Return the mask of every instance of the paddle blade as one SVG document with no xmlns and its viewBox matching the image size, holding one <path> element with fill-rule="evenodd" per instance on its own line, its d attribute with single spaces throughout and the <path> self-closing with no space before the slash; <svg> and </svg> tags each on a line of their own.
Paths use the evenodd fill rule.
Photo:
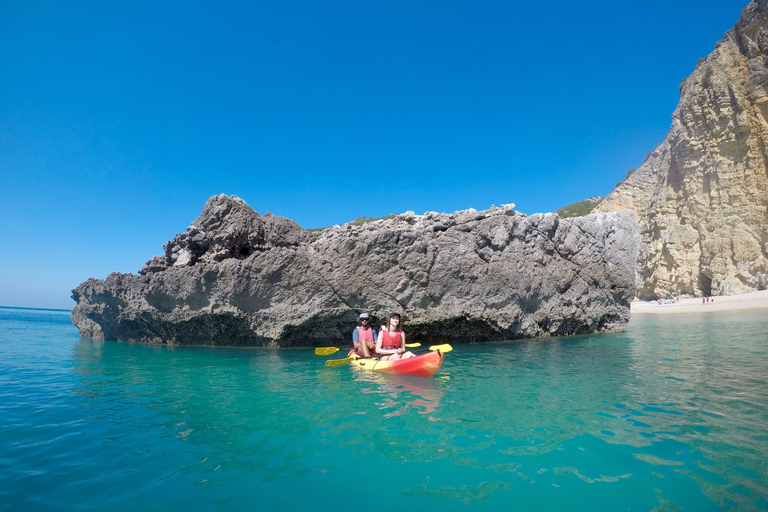
<svg viewBox="0 0 768 512">
<path fill-rule="evenodd" d="M 436 351 L 438 350 L 444 353 L 449 352 L 453 350 L 452 348 L 453 347 L 448 344 L 444 344 L 442 345 L 430 346 L 429 349 L 431 351 Z"/>
<path fill-rule="evenodd" d="M 328 360 L 325 362 L 325 366 L 328 367 L 332 367 L 341 366 L 346 364 L 355 359 L 357 359 L 354 357 L 349 357 L 349 358 L 334 360 Z"/>
<path fill-rule="evenodd" d="M 315 349 L 315 354 L 318 355 L 330 355 L 338 351 L 339 351 L 339 349 L 335 347 L 319 347 Z"/>
<path fill-rule="evenodd" d="M 421 344 L 417 342 L 418 343 L 414 343 L 406 344 L 405 347 L 409 348 L 413 348 L 420 347 L 421 345 Z"/>
</svg>

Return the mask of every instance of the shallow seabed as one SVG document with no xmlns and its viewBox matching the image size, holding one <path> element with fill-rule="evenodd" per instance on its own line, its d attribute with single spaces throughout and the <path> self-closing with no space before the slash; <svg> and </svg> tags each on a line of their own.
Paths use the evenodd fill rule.
<svg viewBox="0 0 768 512">
<path fill-rule="evenodd" d="M 66 313 L 0 309 L 0 510 L 366 510 L 591 510 L 768 510 L 768 321 L 763 313 L 633 319 L 626 333 L 476 345 L 456 345 L 434 378 L 403 378 L 356 372 L 347 367 L 329 368 L 310 350 L 263 350 L 154 347 L 79 339 Z"/>
</svg>

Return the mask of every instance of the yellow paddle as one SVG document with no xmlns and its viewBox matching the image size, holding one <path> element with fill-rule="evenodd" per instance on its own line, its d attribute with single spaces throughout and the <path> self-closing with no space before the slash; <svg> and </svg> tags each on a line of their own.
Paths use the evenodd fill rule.
<svg viewBox="0 0 768 512">
<path fill-rule="evenodd" d="M 334 367 L 344 365 L 352 361 L 352 360 L 359 359 L 358 357 L 349 357 L 347 358 L 335 360 L 328 360 L 325 362 L 325 366 L 330 367 Z M 374 356 L 369 356 L 369 358 L 372 358 L 376 356 Z"/>
<path fill-rule="evenodd" d="M 328 360 L 325 362 L 325 366 L 330 367 L 342 366 L 356 359 L 364 359 L 356 356 L 352 356 L 347 358 L 334 360 Z M 431 351 L 436 351 L 438 350 L 444 353 L 447 352 L 452 351 L 452 347 L 446 343 L 442 345 L 430 346 L 428 350 Z M 370 356 L 367 358 L 373 358 L 379 356 Z"/>
<path fill-rule="evenodd" d="M 431 346 L 427 349 L 430 351 L 436 351 L 438 350 L 444 353 L 449 352 L 453 350 L 451 345 L 447 344 L 443 344 L 441 345 L 437 345 Z"/>
<path fill-rule="evenodd" d="M 316 355 L 330 355 L 340 350 L 339 348 L 333 347 L 318 347 L 314 350 Z M 416 348 L 422 345 L 419 343 L 413 343 L 404 345 L 409 348 Z"/>
</svg>

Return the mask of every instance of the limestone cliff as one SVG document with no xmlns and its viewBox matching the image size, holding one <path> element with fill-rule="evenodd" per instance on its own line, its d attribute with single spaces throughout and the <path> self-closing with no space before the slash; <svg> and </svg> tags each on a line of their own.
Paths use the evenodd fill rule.
<svg viewBox="0 0 768 512">
<path fill-rule="evenodd" d="M 600 212 L 634 209 L 640 222 L 642 241 L 638 264 L 637 294 L 640 299 L 666 298 L 677 295 L 723 295 L 767 289 L 768 280 L 768 110 L 768 0 L 758 0 L 749 4 L 732 30 L 728 31 L 709 56 L 699 61 L 694 71 L 681 85 L 681 100 L 673 115 L 673 122 L 667 138 L 594 210 Z"/>
<path fill-rule="evenodd" d="M 277 346 L 347 344 L 359 312 L 367 311 L 381 322 L 391 311 L 402 312 L 408 337 L 424 342 L 488 340 L 622 330 L 629 318 L 629 305 L 635 293 L 634 264 L 638 255 L 639 233 L 632 212 L 596 214 L 574 219 L 560 219 L 554 214 L 537 214 L 529 217 L 505 207 L 478 212 L 407 214 L 358 226 L 349 224 L 328 228 L 316 238 L 291 220 L 269 215 L 260 216 L 239 198 L 221 195 L 210 198 L 200 217 L 183 233 L 165 245 L 165 254 L 151 259 L 137 275 L 112 273 L 105 280 L 89 279 L 72 291 L 76 305 L 71 317 L 84 337 L 148 343 Z"/>
</svg>

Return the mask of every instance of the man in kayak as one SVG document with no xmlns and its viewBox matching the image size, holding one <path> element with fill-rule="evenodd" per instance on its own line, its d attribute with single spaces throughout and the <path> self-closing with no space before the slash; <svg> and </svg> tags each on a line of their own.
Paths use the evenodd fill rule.
<svg viewBox="0 0 768 512">
<path fill-rule="evenodd" d="M 374 329 L 370 327 L 370 319 L 368 313 L 361 313 L 358 320 L 360 325 L 354 329 L 352 336 L 354 347 L 359 357 L 368 357 L 375 354 L 376 341 L 377 337 Z"/>
</svg>

